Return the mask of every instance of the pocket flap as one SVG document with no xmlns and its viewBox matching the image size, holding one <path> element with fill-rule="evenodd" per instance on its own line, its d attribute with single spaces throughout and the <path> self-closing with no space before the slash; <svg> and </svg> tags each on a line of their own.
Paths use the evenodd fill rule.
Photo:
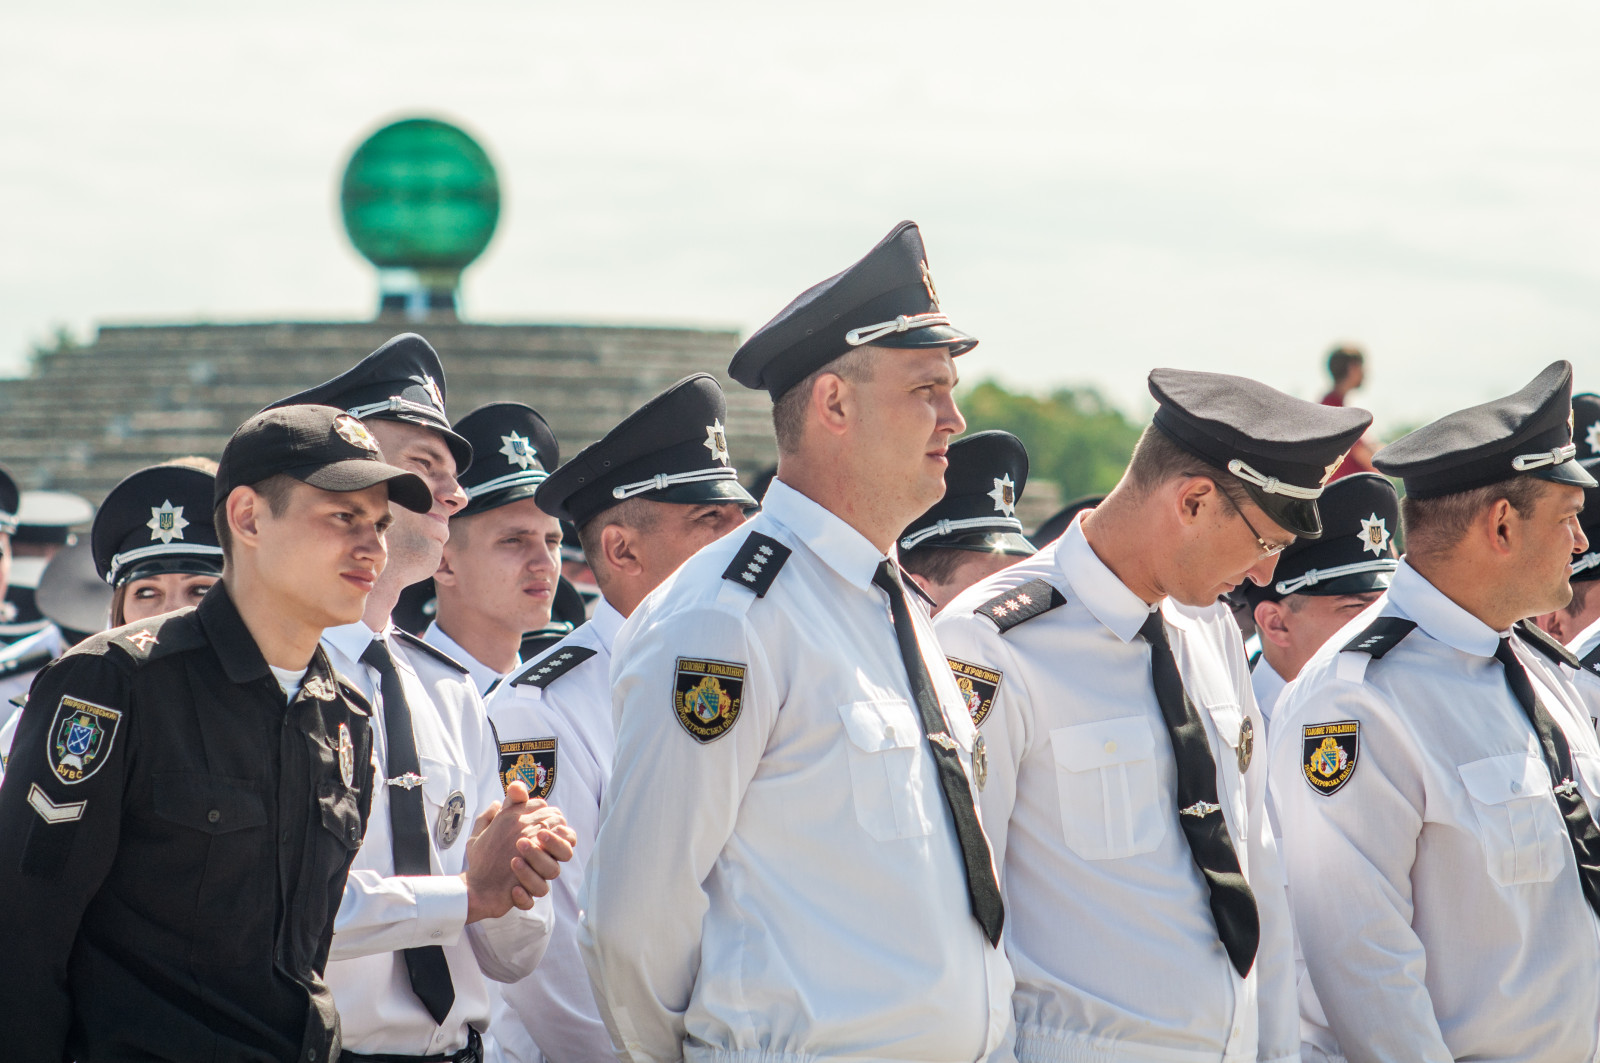
<svg viewBox="0 0 1600 1063">
<path fill-rule="evenodd" d="M 1243 714 L 1239 705 L 1232 703 L 1206 704 L 1205 709 L 1209 713 L 1220 736 L 1230 748 L 1238 748 L 1243 718 Z"/>
<path fill-rule="evenodd" d="M 253 781 L 195 773 L 157 773 L 152 778 L 152 795 L 154 810 L 158 816 L 172 823 L 214 835 L 264 825 L 268 822 L 265 804 Z"/>
<path fill-rule="evenodd" d="M 895 748 L 912 748 L 922 741 L 923 735 L 909 703 L 902 701 L 863 701 L 839 705 L 839 713 L 850 740 L 858 748 L 866 752 L 880 752 Z"/>
<path fill-rule="evenodd" d="M 1149 721 L 1143 717 L 1124 717 L 1053 730 L 1050 735 L 1057 764 L 1070 771 L 1081 772 L 1133 761 L 1150 759 L 1154 752 L 1154 735 Z"/>
<path fill-rule="evenodd" d="M 423 778 L 422 789 L 425 796 L 433 805 L 442 807 L 448 800 L 451 794 L 457 791 L 464 792 L 463 775 L 460 769 L 455 766 L 420 753 L 418 758 L 420 772 Z"/>
<path fill-rule="evenodd" d="M 1541 759 L 1524 754 L 1512 754 L 1480 760 L 1459 766 L 1458 771 L 1470 795 L 1481 804 L 1494 805 L 1543 793 L 1548 795 L 1552 788 L 1548 770 Z"/>
</svg>

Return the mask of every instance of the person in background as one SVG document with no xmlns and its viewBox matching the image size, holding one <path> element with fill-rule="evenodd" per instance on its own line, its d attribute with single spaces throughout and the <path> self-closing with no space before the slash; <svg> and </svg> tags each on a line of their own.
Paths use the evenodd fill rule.
<svg viewBox="0 0 1600 1063">
<path fill-rule="evenodd" d="M 1331 350 L 1327 360 L 1327 369 L 1332 381 L 1332 388 L 1321 400 L 1322 405 L 1343 407 L 1350 393 L 1364 385 L 1365 359 L 1363 350 L 1356 345 L 1342 344 Z M 1353 445 L 1334 475 L 1334 479 L 1357 473 L 1374 471 L 1372 460 L 1379 444 L 1369 434 L 1364 436 Z"/>
<path fill-rule="evenodd" d="M 1030 542 L 1040 548 L 1058 539 L 1081 511 L 1093 508 L 1104 501 L 1105 495 L 1093 494 L 1078 497 L 1041 523 L 1037 529 L 1028 537 Z"/>
<path fill-rule="evenodd" d="M 87 524 L 95 512 L 91 504 L 75 494 L 53 491 L 23 491 L 16 509 L 16 525 L 10 536 L 12 562 L 8 580 L 0 592 L 0 715 L 22 699 L 38 670 L 65 650 L 68 644 L 61 630 L 39 610 L 36 600 L 37 586 L 50 559 L 78 540 L 73 528 Z"/>
<path fill-rule="evenodd" d="M 526 633 L 544 628 L 550 621 L 560 573 L 561 524 L 538 507 L 533 495 L 559 461 L 558 442 L 543 417 L 522 403 L 496 402 L 478 408 L 456 423 L 453 430 L 471 443 L 476 458 L 458 478 L 468 501 L 450 520 L 450 534 L 433 580 L 436 602 L 435 616 L 422 638 L 466 666 L 483 697 L 507 675 L 521 667 L 520 650 Z"/>
<path fill-rule="evenodd" d="M 1570 569 L 1572 599 L 1563 607 L 1535 618 L 1535 623 L 1580 658 L 1582 672 L 1593 682 L 1600 682 L 1600 488 L 1585 489 L 1584 508 L 1579 518 L 1580 526 L 1589 542 L 1589 548 L 1573 560 Z M 1584 393 L 1573 396 L 1573 439 L 1578 463 L 1594 476 L 1600 464 L 1600 396 Z"/>
<path fill-rule="evenodd" d="M 904 529 L 897 544 L 900 564 L 927 598 L 935 614 L 966 587 L 1035 552 L 1015 514 L 1025 488 L 1028 471 L 1027 451 L 1018 437 L 1003 431 L 983 431 L 952 442 L 947 453 L 946 490 L 944 497 Z"/>
<path fill-rule="evenodd" d="M 577 1063 L 610 1058 L 612 1050 L 578 946 L 579 895 L 611 773 L 616 737 L 609 675 L 615 635 L 642 600 L 699 549 L 736 529 L 755 502 L 739 483 L 724 441 L 725 398 L 713 376 L 698 374 L 672 385 L 552 474 L 534 497 L 541 509 L 576 526 L 602 595 L 590 620 L 535 659 L 489 699 L 488 712 L 499 736 L 502 783 L 522 779 L 532 791 L 563 810 L 578 837 L 573 858 L 553 885 L 557 922 L 546 957 L 531 975 L 501 992 L 505 1007 L 495 1013 L 494 1032 L 508 1063 Z"/>
</svg>

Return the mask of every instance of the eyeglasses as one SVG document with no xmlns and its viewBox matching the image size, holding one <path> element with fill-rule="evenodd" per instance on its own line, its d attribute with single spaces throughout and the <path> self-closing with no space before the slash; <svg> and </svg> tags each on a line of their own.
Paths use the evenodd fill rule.
<svg viewBox="0 0 1600 1063">
<path fill-rule="evenodd" d="M 1257 561 L 1262 561 L 1277 555 L 1286 549 L 1289 543 L 1277 544 L 1269 544 L 1260 534 L 1245 514 L 1242 508 L 1219 486 L 1218 491 L 1234 511 L 1246 525 L 1258 544 L 1259 550 Z"/>
</svg>

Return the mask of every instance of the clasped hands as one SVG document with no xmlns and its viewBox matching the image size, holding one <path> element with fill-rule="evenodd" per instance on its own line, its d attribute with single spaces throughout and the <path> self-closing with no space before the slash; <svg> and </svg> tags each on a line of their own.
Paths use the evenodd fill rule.
<svg viewBox="0 0 1600 1063">
<path fill-rule="evenodd" d="M 461 875 L 468 888 L 468 923 L 504 915 L 514 907 L 524 910 L 532 909 L 536 899 L 549 893 L 549 882 L 559 876 L 561 863 L 571 860 L 577 837 L 560 810 L 531 795 L 523 782 L 514 780 L 507 788 L 504 801 L 491 804 L 478 816 L 466 844 L 466 870 Z"/>
</svg>

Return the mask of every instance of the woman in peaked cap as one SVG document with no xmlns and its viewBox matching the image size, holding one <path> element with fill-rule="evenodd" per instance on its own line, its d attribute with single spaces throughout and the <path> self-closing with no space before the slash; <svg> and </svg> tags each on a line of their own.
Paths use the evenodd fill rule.
<svg viewBox="0 0 1600 1063">
<path fill-rule="evenodd" d="M 106 496 L 91 526 L 91 545 L 97 573 L 113 588 L 109 620 L 112 628 L 196 604 L 222 574 L 223 555 L 212 522 L 213 474 L 191 465 L 174 463 L 150 466 L 126 477 Z"/>
</svg>

